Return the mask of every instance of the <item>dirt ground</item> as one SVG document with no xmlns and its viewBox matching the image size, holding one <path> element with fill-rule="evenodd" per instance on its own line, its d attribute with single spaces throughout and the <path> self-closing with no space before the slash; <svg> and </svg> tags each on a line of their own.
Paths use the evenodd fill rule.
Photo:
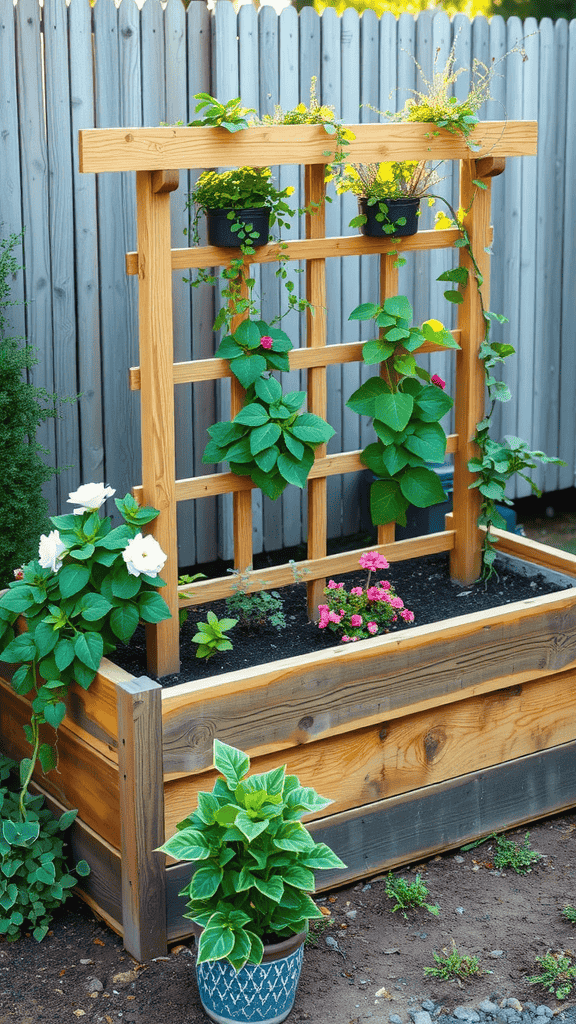
<svg viewBox="0 0 576 1024">
<path fill-rule="evenodd" d="M 405 919 L 386 895 L 384 876 L 316 897 L 330 915 L 310 937 L 305 954 L 303 972 L 291 1020 L 310 1020 L 320 1024 L 388 1024 L 390 1014 L 398 1014 L 403 1022 L 428 999 L 450 1011 L 459 1006 L 477 1006 L 484 999 L 514 998 L 559 1009 L 576 1006 L 576 990 L 563 1002 L 525 978 L 539 971 L 534 959 L 550 950 L 576 951 L 576 928 L 560 913 L 566 904 L 576 905 L 576 812 L 569 812 L 510 833 L 515 840 L 523 840 L 529 827 L 531 846 L 544 857 L 526 876 L 493 868 L 494 840 L 467 852 L 456 850 L 394 873 L 410 881 L 419 873 L 429 889 L 429 902 L 440 906 L 438 917 L 421 908 L 408 911 Z M 39 945 L 30 936 L 15 944 L 0 943 L 0 1024 L 59 1024 L 77 1019 L 96 1024 L 201 1024 L 207 1020 L 199 1004 L 194 969 L 193 939 L 172 949 L 167 957 L 139 965 L 124 952 L 121 941 L 75 897 L 60 912 L 48 937 Z M 478 956 L 483 974 L 462 984 L 425 977 L 424 968 L 435 964 L 433 954 L 451 950 L 454 942 L 459 953 Z"/>
</svg>

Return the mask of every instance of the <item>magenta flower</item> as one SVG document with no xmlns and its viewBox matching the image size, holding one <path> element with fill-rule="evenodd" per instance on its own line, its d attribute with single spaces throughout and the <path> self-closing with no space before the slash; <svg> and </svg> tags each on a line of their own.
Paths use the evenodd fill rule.
<svg viewBox="0 0 576 1024">
<path fill-rule="evenodd" d="M 272 348 L 273 343 L 273 339 L 269 336 L 261 336 L 260 343 L 261 347 L 268 350 Z"/>
<path fill-rule="evenodd" d="M 392 608 L 400 609 L 404 607 L 404 603 L 400 597 L 395 596 L 390 600 L 390 604 Z"/>
<path fill-rule="evenodd" d="M 407 609 L 403 609 L 400 613 L 401 618 L 407 622 L 413 622 L 415 618 L 414 613 Z"/>
<path fill-rule="evenodd" d="M 362 596 L 363 592 L 362 588 L 360 587 L 354 587 L 350 590 L 351 595 L 358 596 Z"/>
<path fill-rule="evenodd" d="M 328 621 L 336 624 L 340 624 L 342 616 L 332 611 L 330 611 L 328 617 Z"/>
<path fill-rule="evenodd" d="M 344 583 L 336 583 L 334 580 L 330 579 L 327 585 L 327 589 L 343 589 L 344 587 Z"/>
<path fill-rule="evenodd" d="M 368 588 L 366 594 L 368 601 L 379 601 L 383 600 L 387 597 L 386 592 L 377 586 L 373 586 Z"/>
<path fill-rule="evenodd" d="M 362 616 L 358 614 L 355 614 L 350 617 L 350 625 L 354 628 L 361 626 L 363 621 Z"/>
<path fill-rule="evenodd" d="M 359 561 L 361 567 L 370 571 L 389 568 L 389 564 L 384 556 L 376 551 L 361 554 Z"/>
<path fill-rule="evenodd" d="M 377 585 L 379 587 L 384 590 L 388 590 L 391 588 L 391 584 L 389 581 L 385 580 L 384 581 L 380 581 Z"/>
<path fill-rule="evenodd" d="M 343 643 L 347 643 L 350 642 L 351 638 L 347 635 L 345 633 L 342 637 L 342 641 Z"/>
<path fill-rule="evenodd" d="M 367 628 L 369 633 L 373 635 L 377 633 L 378 631 L 378 627 L 377 623 L 372 621 L 367 624 Z"/>
<path fill-rule="evenodd" d="M 322 605 L 318 605 L 318 611 L 320 612 L 321 616 L 325 613 L 327 614 L 329 610 L 329 606 L 326 604 L 320 604 Z"/>
<path fill-rule="evenodd" d="M 439 375 L 435 374 L 430 378 L 430 382 L 443 390 L 444 390 L 446 386 L 446 382 Z"/>
</svg>

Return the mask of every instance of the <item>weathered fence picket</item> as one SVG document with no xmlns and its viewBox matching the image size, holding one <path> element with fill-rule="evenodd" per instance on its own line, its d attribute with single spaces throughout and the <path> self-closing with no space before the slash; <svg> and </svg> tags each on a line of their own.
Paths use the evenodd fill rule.
<svg viewBox="0 0 576 1024">
<path fill-rule="evenodd" d="M 398 109 L 419 83 L 415 59 L 428 79 L 446 58 L 455 39 L 457 63 L 469 66 L 475 57 L 487 64 L 522 43 L 528 60 L 515 51 L 502 64 L 483 117 L 540 120 L 539 156 L 508 161 L 506 174 L 493 187 L 494 250 L 492 308 L 509 316 L 510 324 L 497 332 L 516 346 L 518 354 L 503 370 L 514 398 L 499 410 L 498 427 L 566 460 L 566 466 L 540 468 L 535 479 L 546 491 L 575 485 L 576 328 L 571 281 L 574 254 L 576 22 L 468 18 L 425 11 L 419 17 L 326 12 L 241 8 L 237 15 L 228 0 L 219 0 L 211 14 L 204 3 L 146 0 L 141 10 L 133 0 L 101 0 L 92 8 L 83 0 L 18 0 L 0 11 L 0 53 L 3 129 L 0 139 L 0 233 L 25 231 L 22 253 L 25 272 L 15 284 L 14 297 L 28 301 L 10 310 L 14 334 L 26 335 L 40 356 L 31 379 L 48 390 L 81 397 L 44 426 L 40 438 L 62 471 L 47 487 L 52 512 L 62 511 L 68 491 L 84 481 L 105 479 L 122 494 L 140 481 L 140 398 L 127 390 L 128 368 L 137 361 L 137 282 L 125 274 L 125 253 L 135 247 L 133 175 L 78 175 L 77 136 L 78 128 L 151 125 L 193 117 L 195 92 L 211 91 L 224 99 L 236 94 L 263 113 L 308 100 L 311 76 L 317 76 L 318 97 L 349 123 L 379 120 L 375 110 Z M 207 428 L 225 410 L 228 382 L 205 382 L 176 387 L 176 460 L 179 479 L 211 470 L 201 464 Z M 327 261 L 327 289 L 342 296 L 328 314 L 328 343 L 358 340 L 364 327 L 347 321 L 351 308 L 376 296 L 379 278 L 376 258 L 366 257 Z M 182 567 L 230 555 L 231 523 L 225 496 L 179 507 L 179 562 Z M 192 289 L 174 273 L 175 359 L 209 357 L 214 353 L 212 289 Z M 308 531 L 306 501 L 297 488 L 288 488 L 278 503 L 253 495 L 253 551 L 299 544 Z M 417 319 L 434 316 L 452 323 L 437 277 L 455 257 L 449 252 L 417 253 L 400 272 L 400 288 L 412 298 Z M 366 445 L 370 427 L 346 410 L 346 399 L 370 371 L 353 364 L 329 368 L 329 417 L 337 432 L 329 451 Z M 328 480 L 329 535 L 350 534 L 361 526 L 359 473 Z M 183 232 L 191 223 L 183 205 L 192 175 L 183 170 L 177 199 L 173 199 L 173 245 L 187 245 Z M 259 269 L 265 319 L 276 314 L 283 291 L 270 265 Z M 349 195 L 327 210 L 328 233 L 342 234 L 355 210 Z M 297 185 L 296 202 L 304 200 L 298 169 L 285 166 L 280 172 L 281 185 Z M 300 345 L 301 317 L 290 312 L 284 323 L 295 346 Z M 430 365 L 453 383 L 452 361 L 441 354 Z M 450 170 L 440 188 L 453 199 L 458 189 Z M 470 77 L 465 71 L 456 82 L 456 95 L 465 95 Z M 283 385 L 298 388 L 301 374 L 293 370 Z M 511 494 L 529 493 L 522 481 Z"/>
</svg>

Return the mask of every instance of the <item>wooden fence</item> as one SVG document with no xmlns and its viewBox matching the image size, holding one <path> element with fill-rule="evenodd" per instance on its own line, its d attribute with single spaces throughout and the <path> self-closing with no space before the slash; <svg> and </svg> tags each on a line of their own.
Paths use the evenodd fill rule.
<svg viewBox="0 0 576 1024">
<path fill-rule="evenodd" d="M 218 0 L 214 15 L 198 0 L 185 9 L 179 0 L 147 0 L 141 11 L 132 0 L 99 0 L 94 9 L 84 0 L 19 0 L 0 11 L 0 57 L 3 122 L 0 137 L 0 220 L 2 235 L 25 228 L 22 261 L 27 269 L 15 283 L 14 296 L 27 302 L 12 309 L 14 329 L 38 348 L 34 382 L 62 395 L 82 395 L 44 430 L 43 440 L 62 471 L 49 487 L 52 511 L 62 510 L 68 491 L 89 480 L 105 480 L 122 494 L 141 482 L 139 394 L 128 391 L 128 368 L 137 362 L 136 281 L 125 273 L 125 253 L 135 248 L 135 189 L 133 173 L 93 176 L 78 174 L 77 136 L 79 128 L 154 125 L 193 117 L 194 93 L 204 89 L 224 99 L 240 93 L 245 104 L 267 113 L 279 102 L 286 109 L 308 98 L 311 76 L 317 75 L 319 98 L 349 122 L 379 120 L 377 110 L 398 109 L 419 81 L 414 58 L 429 79 L 435 55 L 441 67 L 455 38 L 459 64 L 500 57 L 523 39 L 524 54 L 513 52 L 502 65 L 482 117 L 539 120 L 539 156 L 508 160 L 507 172 L 493 187 L 494 252 L 491 305 L 511 320 L 504 333 L 519 353 L 505 372 L 515 398 L 500 410 L 500 433 L 514 433 L 567 462 L 565 467 L 537 470 L 536 481 L 549 491 L 575 484 L 576 327 L 573 304 L 576 107 L 576 25 L 569 22 L 469 19 L 426 12 L 415 18 L 324 12 L 242 8 L 237 16 L 228 0 Z M 227 384 L 205 382 L 177 388 L 177 477 L 190 477 L 212 469 L 201 465 L 207 426 L 227 412 Z M 183 504 L 179 510 L 179 562 L 182 567 L 232 554 L 229 496 Z M 378 267 L 374 257 L 348 258 L 345 276 L 337 258 L 327 263 L 327 291 L 341 298 L 328 309 L 328 343 L 359 341 L 358 325 L 347 320 L 353 306 L 378 294 Z M 214 353 L 212 289 L 193 289 L 174 273 L 175 360 L 209 357 Z M 307 532 L 305 498 L 291 486 L 275 504 L 256 491 L 253 497 L 253 551 L 298 544 Z M 328 367 L 329 420 L 337 431 L 328 452 L 362 448 L 368 441 L 367 429 L 344 405 L 364 372 L 355 365 Z M 418 320 L 434 316 L 451 325 L 437 278 L 452 256 L 417 253 L 400 273 L 400 290 L 411 296 Z M 328 536 L 353 533 L 360 527 L 360 476 L 328 479 Z M 173 199 L 173 245 L 181 247 L 188 220 L 183 204 L 190 179 L 182 172 L 178 198 Z M 260 268 L 264 318 L 277 312 L 281 289 L 271 267 Z M 354 211 L 350 203 L 337 201 L 327 209 L 327 234 L 342 235 Z M 297 314 L 290 313 L 283 323 L 296 347 L 305 331 Z M 280 183 L 301 186 L 296 168 L 282 167 Z M 448 357 L 438 356 L 433 369 L 452 380 Z M 457 81 L 456 95 L 466 94 L 469 76 L 464 72 Z M 454 197 L 456 185 L 449 176 L 441 186 Z M 298 370 L 284 384 L 297 384 Z"/>
</svg>

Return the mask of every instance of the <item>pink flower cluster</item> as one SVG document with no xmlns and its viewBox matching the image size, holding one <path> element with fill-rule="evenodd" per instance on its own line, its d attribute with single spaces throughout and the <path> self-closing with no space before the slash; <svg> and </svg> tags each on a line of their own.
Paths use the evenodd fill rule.
<svg viewBox="0 0 576 1024">
<path fill-rule="evenodd" d="M 370 587 L 370 576 L 375 570 L 388 569 L 390 564 L 378 551 L 364 553 L 359 560 L 360 566 L 369 571 L 365 587 L 353 586 L 348 593 L 344 584 L 329 580 L 324 592 L 327 603 L 318 606 L 319 614 L 318 628 L 330 630 L 339 634 L 343 643 L 353 642 L 389 631 L 390 625 L 401 619 L 407 623 L 414 622 L 414 613 L 405 607 L 403 600 L 396 594 L 389 580 L 382 580 Z"/>
<path fill-rule="evenodd" d="M 260 339 L 260 343 L 261 347 L 268 350 L 272 348 L 273 343 L 273 339 L 269 336 L 262 336 Z"/>
</svg>

